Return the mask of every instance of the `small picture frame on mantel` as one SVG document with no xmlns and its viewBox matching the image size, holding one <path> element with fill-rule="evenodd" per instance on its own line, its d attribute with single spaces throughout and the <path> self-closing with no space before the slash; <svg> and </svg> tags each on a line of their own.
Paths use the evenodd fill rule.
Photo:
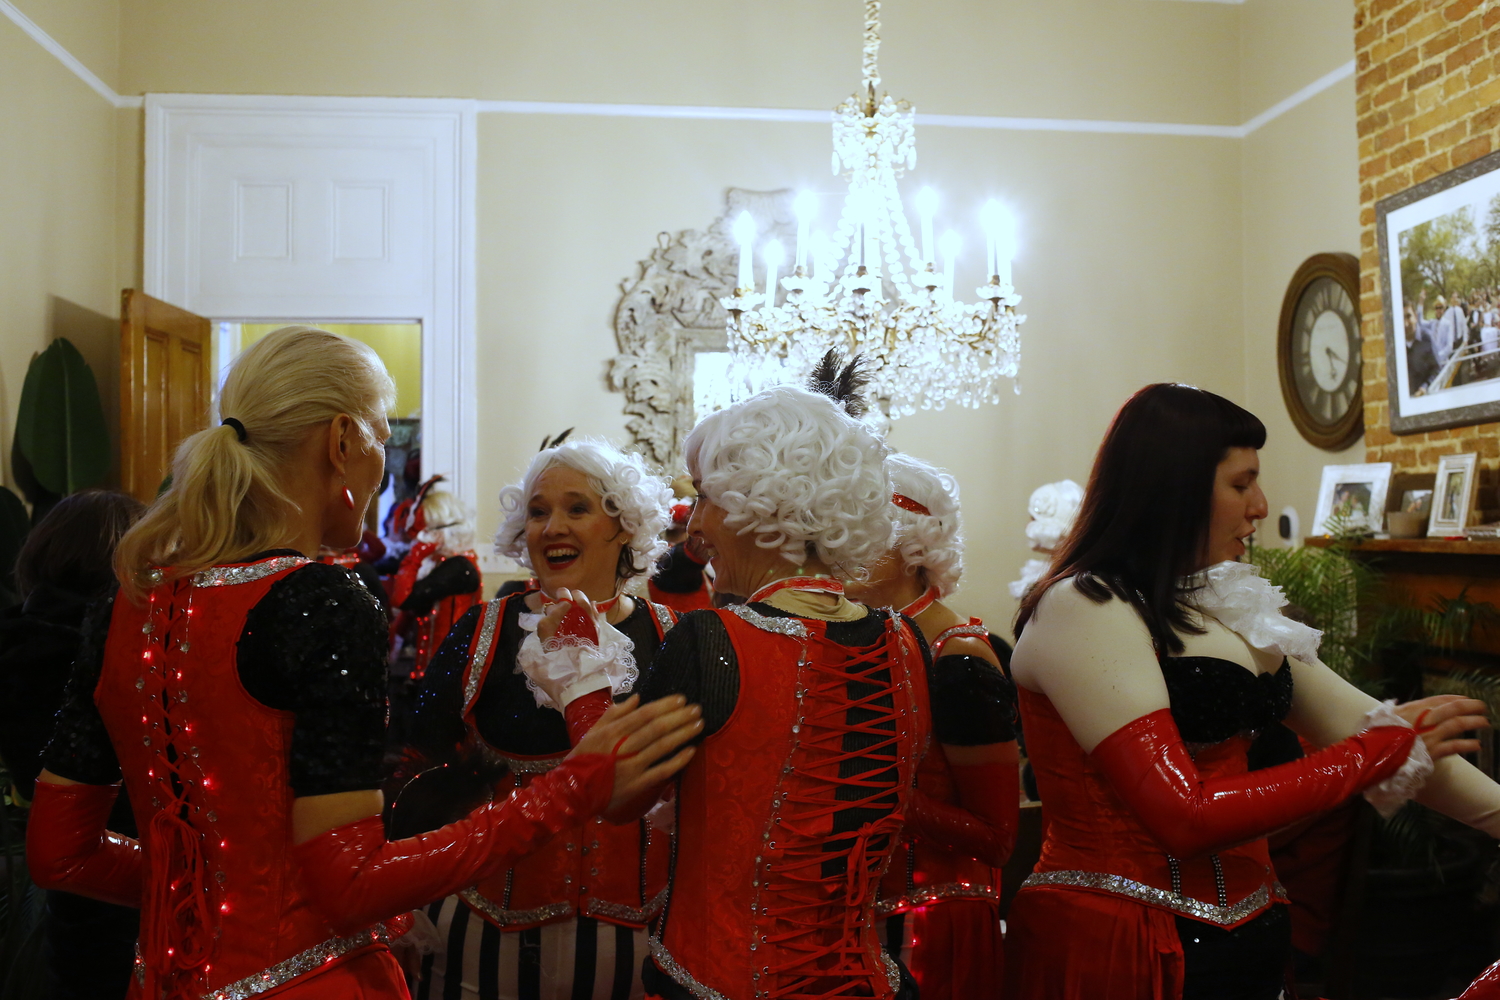
<svg viewBox="0 0 1500 1000">
<path fill-rule="evenodd" d="M 1463 536 L 1472 512 L 1477 488 L 1477 453 L 1463 453 L 1440 457 L 1434 490 L 1428 529 L 1428 537 L 1456 537 Z"/>
<path fill-rule="evenodd" d="M 1382 531 L 1387 495 L 1393 467 L 1391 462 L 1324 466 L 1313 525 L 1313 535 L 1328 535 L 1336 532 Z"/>
</svg>

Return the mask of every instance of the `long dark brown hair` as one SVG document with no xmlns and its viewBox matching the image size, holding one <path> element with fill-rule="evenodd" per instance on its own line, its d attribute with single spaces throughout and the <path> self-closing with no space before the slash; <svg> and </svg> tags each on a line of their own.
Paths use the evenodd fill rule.
<svg viewBox="0 0 1500 1000">
<path fill-rule="evenodd" d="M 122 493 L 99 490 L 88 490 L 63 497 L 31 531 L 17 557 L 15 568 L 17 588 L 23 599 L 40 585 L 46 584 L 91 600 L 105 594 L 114 580 L 111 562 L 116 545 L 125 532 L 145 513 L 146 507 L 135 499 Z"/>
<path fill-rule="evenodd" d="M 1024 597 L 1014 625 L 1018 636 L 1050 586 L 1073 578 L 1081 593 L 1100 604 L 1114 596 L 1132 603 L 1146 624 L 1161 654 L 1180 654 L 1184 648 L 1178 633 L 1198 633 L 1178 595 L 1178 578 L 1197 569 L 1207 540 L 1216 468 L 1232 447 L 1262 448 L 1267 434 L 1263 423 L 1247 410 L 1215 394 L 1187 385 L 1164 383 L 1147 386 L 1133 395 L 1117 413 L 1100 447 L 1074 527 L 1057 551 L 1050 570 Z"/>
</svg>

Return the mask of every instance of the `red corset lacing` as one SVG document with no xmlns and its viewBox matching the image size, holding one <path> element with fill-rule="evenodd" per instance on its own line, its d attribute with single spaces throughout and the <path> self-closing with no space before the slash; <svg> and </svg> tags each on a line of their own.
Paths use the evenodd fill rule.
<svg viewBox="0 0 1500 1000">
<path fill-rule="evenodd" d="M 810 635 L 797 680 L 803 709 L 796 729 L 797 740 L 778 788 L 779 805 L 770 838 L 787 837 L 785 851 L 767 866 L 761 916 L 770 926 L 762 942 L 780 961 L 768 965 L 769 997 L 775 1000 L 814 1000 L 836 996 L 869 995 L 869 976 L 885 974 L 878 964 L 873 968 L 863 932 L 867 908 L 903 818 L 895 809 L 900 778 L 898 757 L 906 720 L 896 707 L 906 700 L 895 691 L 898 645 L 893 632 L 872 647 L 852 648 Z M 847 833 L 830 832 L 837 814 L 852 809 L 886 811 L 884 816 Z M 843 874 L 824 875 L 825 864 L 846 862 Z"/>
<path fill-rule="evenodd" d="M 201 833 L 186 819 L 191 809 L 188 797 L 189 783 L 203 781 L 201 773 L 185 773 L 193 758 L 179 751 L 173 739 L 183 724 L 173 716 L 179 702 L 168 682 L 183 680 L 181 665 L 168 663 L 168 650 L 176 650 L 179 657 L 188 641 L 192 615 L 190 578 L 173 586 L 173 598 L 161 616 L 155 590 L 151 596 L 151 636 L 144 658 L 142 711 L 160 712 L 160 731 L 164 737 L 149 775 L 162 801 L 149 823 L 150 835 L 145 844 L 150 874 L 146 884 L 142 912 L 141 947 L 145 973 L 144 996 L 184 995 L 189 983 L 174 981 L 181 972 L 196 969 L 208 960 L 214 933 L 207 895 Z M 185 590 L 188 595 L 186 609 L 177 602 Z"/>
</svg>

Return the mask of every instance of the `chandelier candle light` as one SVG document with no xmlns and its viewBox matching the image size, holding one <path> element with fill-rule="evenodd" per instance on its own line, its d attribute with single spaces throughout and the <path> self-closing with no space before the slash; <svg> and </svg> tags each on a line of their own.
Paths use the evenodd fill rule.
<svg viewBox="0 0 1500 1000">
<path fill-rule="evenodd" d="M 778 280 L 786 250 L 775 240 L 762 248 L 767 280 L 762 294 L 752 279 L 756 222 L 747 211 L 736 219 L 731 230 L 739 249 L 739 286 L 721 301 L 727 311 L 732 399 L 781 383 L 801 381 L 828 349 L 865 355 L 871 376 L 871 395 L 891 418 L 956 402 L 968 407 L 999 401 L 998 378 L 1016 376 L 1019 369 L 1019 296 L 1012 285 L 1011 264 L 1018 247 L 1018 225 L 1012 213 L 998 201 L 989 201 L 979 213 L 986 240 L 986 284 L 977 289 L 978 304 L 961 303 L 953 294 L 959 236 L 950 230 L 934 241 L 938 194 L 926 187 L 915 198 L 921 245 L 915 243 L 896 184 L 916 160 L 914 110 L 886 94 L 878 97 L 879 0 L 866 0 L 862 91 L 840 104 L 833 114 L 833 170 L 849 182 L 841 216 L 831 239 L 812 228 L 817 199 L 805 191 L 794 200 L 798 239 L 791 273 Z"/>
</svg>

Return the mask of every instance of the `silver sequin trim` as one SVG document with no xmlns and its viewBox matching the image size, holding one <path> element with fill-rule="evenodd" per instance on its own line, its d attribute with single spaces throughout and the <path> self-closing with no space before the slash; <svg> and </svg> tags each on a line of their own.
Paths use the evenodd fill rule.
<svg viewBox="0 0 1500 1000">
<path fill-rule="evenodd" d="M 889 954 L 882 949 L 880 955 L 885 967 L 887 982 L 893 994 L 899 992 L 901 983 L 901 976 L 899 967 Z"/>
<path fill-rule="evenodd" d="M 649 941 L 652 956 L 658 966 L 680 985 L 699 1000 L 731 1000 L 726 996 L 700 983 L 684 968 L 678 963 L 658 937 L 652 936 Z M 899 992 L 901 981 L 900 969 L 894 960 L 882 949 L 880 953 L 888 986 L 893 994 Z"/>
<path fill-rule="evenodd" d="M 655 917 L 665 903 L 668 892 L 664 889 L 643 907 L 632 907 L 622 904 L 591 898 L 585 904 L 585 916 L 597 916 L 630 923 L 645 924 Z"/>
<path fill-rule="evenodd" d="M 1179 897 L 1166 890 L 1156 888 L 1121 876 L 1088 871 L 1052 871 L 1032 874 L 1022 884 L 1021 889 L 1036 886 L 1067 886 L 1100 890 L 1130 898 L 1205 922 L 1225 926 L 1234 925 L 1276 901 L 1286 901 L 1285 891 L 1278 882 L 1274 886 L 1262 885 L 1252 893 L 1232 905 L 1220 906 L 1183 896 Z"/>
<path fill-rule="evenodd" d="M 373 943 L 386 944 L 389 939 L 384 924 L 378 924 L 368 930 L 345 937 L 333 938 L 273 966 L 260 973 L 252 975 L 202 995 L 202 1000 L 243 1000 L 272 990 L 303 974 L 316 970 L 328 962 Z"/>
<path fill-rule="evenodd" d="M 566 755 L 554 757 L 533 759 L 516 757 L 497 751 L 485 744 L 485 756 L 503 765 L 515 775 L 533 775 L 546 773 L 556 768 L 566 759 Z"/>
<path fill-rule="evenodd" d="M 879 901 L 876 905 L 875 914 L 878 918 L 885 918 L 899 910 L 926 905 L 950 899 L 964 899 L 1000 901 L 1000 893 L 991 887 L 983 885 L 956 883 L 944 883 L 924 887 L 896 899 Z"/>
<path fill-rule="evenodd" d="M 551 920 L 572 916 L 575 908 L 570 903 L 553 903 L 527 910 L 506 910 L 474 889 L 468 889 L 459 893 L 460 898 L 501 927 L 521 925 L 539 924 Z"/>
<path fill-rule="evenodd" d="M 671 610 L 663 605 L 652 602 L 647 602 L 657 621 L 658 626 L 663 635 L 670 631 L 674 625 L 675 621 Z"/>
<path fill-rule="evenodd" d="M 488 660 L 501 613 L 507 598 L 498 598 L 488 602 L 468 666 L 465 684 L 463 707 L 464 713 L 471 709 L 477 697 L 484 666 Z"/>
<path fill-rule="evenodd" d="M 935 638 L 931 645 L 934 651 L 940 650 L 943 645 L 952 638 L 959 636 L 970 636 L 988 640 L 988 629 L 982 625 L 967 624 L 953 627 L 942 632 Z"/>
<path fill-rule="evenodd" d="M 211 587 L 230 586 L 254 582 L 283 571 L 306 564 L 311 561 L 301 556 L 280 556 L 252 564 L 235 566 L 215 566 L 195 574 L 192 581 L 195 587 Z"/>
<path fill-rule="evenodd" d="M 801 621 L 795 618 L 770 617 L 762 615 L 745 605 L 730 606 L 730 611 L 749 624 L 764 631 L 802 639 L 807 637 L 807 628 Z"/>
<path fill-rule="evenodd" d="M 659 938 L 652 936 L 649 941 L 652 956 L 658 966 L 680 985 L 699 1000 L 730 1000 L 725 995 L 700 983 L 685 969 L 675 959 Z"/>
</svg>

